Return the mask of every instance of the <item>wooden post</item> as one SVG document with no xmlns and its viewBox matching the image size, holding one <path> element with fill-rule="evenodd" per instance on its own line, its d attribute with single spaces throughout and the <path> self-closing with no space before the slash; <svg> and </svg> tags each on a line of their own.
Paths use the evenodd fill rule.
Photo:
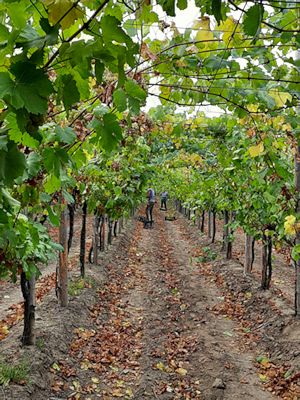
<svg viewBox="0 0 300 400">
<path fill-rule="evenodd" d="M 35 324 L 35 304 L 36 306 L 35 297 L 35 276 L 33 273 L 28 281 L 25 272 L 21 272 L 21 287 L 24 300 L 24 327 L 23 331 L 22 340 L 21 340 L 23 345 L 35 345 L 35 334 L 34 330 Z"/>
<path fill-rule="evenodd" d="M 61 213 L 61 220 L 59 230 L 59 242 L 61 246 L 65 249 L 59 253 L 59 264 L 57 282 L 58 280 L 58 298 L 61 306 L 65 308 L 68 304 L 68 250 L 67 227 L 68 220 L 67 216 L 67 206 Z M 64 205 L 64 202 L 61 203 Z"/>
</svg>

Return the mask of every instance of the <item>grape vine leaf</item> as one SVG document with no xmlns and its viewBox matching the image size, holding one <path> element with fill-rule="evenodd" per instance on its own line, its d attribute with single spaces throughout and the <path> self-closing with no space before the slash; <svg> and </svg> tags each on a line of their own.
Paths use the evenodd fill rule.
<svg viewBox="0 0 300 400">
<path fill-rule="evenodd" d="M 113 150 L 122 138 L 122 131 L 120 126 L 115 115 L 110 113 L 103 115 L 103 121 L 94 120 L 91 125 L 95 129 L 96 133 L 96 139 L 99 143 L 101 147 L 105 150 L 109 152 Z"/>
<path fill-rule="evenodd" d="M 24 171 L 26 166 L 26 162 L 24 154 L 19 151 L 15 143 L 10 141 L 7 145 L 7 151 L 0 150 L 0 178 L 6 185 L 11 186 L 16 178 L 22 175 Z"/>
<path fill-rule="evenodd" d="M 246 13 L 243 23 L 243 29 L 246 34 L 252 36 L 256 36 L 259 34 L 262 20 L 263 18 L 264 8 L 262 4 L 257 4 L 253 6 L 249 8 L 249 9 Z"/>
<path fill-rule="evenodd" d="M 24 107 L 30 112 L 34 114 L 43 114 L 47 111 L 48 105 L 48 96 L 52 93 L 53 89 L 52 84 L 42 70 L 36 69 L 34 65 L 28 62 L 19 61 L 11 66 L 11 71 L 17 80 L 13 81 L 10 77 L 9 74 L 4 72 L 0 73 L 0 89 L 1 97 L 6 101 L 11 104 L 17 109 Z"/>
<path fill-rule="evenodd" d="M 221 6 L 221 0 L 211 0 L 211 9 L 212 13 L 216 19 L 217 23 L 219 24 L 222 19 Z"/>
<path fill-rule="evenodd" d="M 52 25 L 57 25 L 58 21 L 62 28 L 62 29 L 66 29 L 73 25 L 73 24 L 78 18 L 83 17 L 83 11 L 78 7 L 78 3 L 71 0 L 44 0 L 44 4 L 46 5 L 48 12 L 49 20 Z"/>
</svg>

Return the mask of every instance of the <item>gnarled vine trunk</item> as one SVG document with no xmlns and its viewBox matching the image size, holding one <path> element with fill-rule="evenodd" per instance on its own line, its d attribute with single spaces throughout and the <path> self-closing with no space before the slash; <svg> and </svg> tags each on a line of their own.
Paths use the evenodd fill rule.
<svg viewBox="0 0 300 400">
<path fill-rule="evenodd" d="M 82 207 L 82 223 L 80 241 L 80 271 L 81 277 L 85 277 L 85 264 L 86 244 L 86 229 L 87 209 L 87 203 L 85 200 Z"/>
<path fill-rule="evenodd" d="M 211 243 L 214 243 L 215 242 L 216 230 L 216 213 L 213 209 L 212 214 L 212 238 Z"/>
<path fill-rule="evenodd" d="M 262 270 L 261 289 L 266 290 L 270 288 L 270 284 L 272 275 L 272 238 L 264 233 L 263 232 L 263 236 L 262 240 L 263 244 L 262 251 Z"/>
<path fill-rule="evenodd" d="M 201 220 L 200 230 L 203 234 L 204 233 L 205 219 L 205 212 L 204 210 L 202 211 Z"/>
<path fill-rule="evenodd" d="M 35 322 L 35 274 L 31 275 L 30 279 L 28 280 L 24 271 L 21 274 L 21 288 L 24 300 L 24 327 L 23 331 L 22 340 L 21 340 L 23 345 L 35 345 L 35 331 L 34 333 Z"/>
<path fill-rule="evenodd" d="M 68 247 L 68 254 L 70 250 L 70 249 L 72 245 L 73 236 L 74 234 L 74 224 L 75 208 L 75 204 L 70 204 L 68 205 L 69 217 L 69 230 Z"/>
<path fill-rule="evenodd" d="M 211 238 L 212 236 L 212 213 L 210 209 L 208 212 L 208 237 Z"/>
<path fill-rule="evenodd" d="M 296 206 L 296 215 L 298 222 L 300 215 L 300 144 L 298 140 L 296 155 L 295 153 L 295 186 L 297 199 Z M 300 258 L 295 263 L 295 315 L 300 319 Z M 300 231 L 298 228 L 296 231 L 296 245 L 300 245 Z"/>
<path fill-rule="evenodd" d="M 65 249 L 59 253 L 59 262 L 57 278 L 57 293 L 60 304 L 62 307 L 66 307 L 68 304 L 68 250 L 67 227 L 68 221 L 67 214 L 67 207 L 61 212 L 61 220 L 59 230 L 59 242 L 61 246 Z"/>
<path fill-rule="evenodd" d="M 254 260 L 254 248 L 255 242 L 254 237 L 248 234 L 245 234 L 245 254 L 244 273 L 246 274 L 250 274 L 252 271 L 253 264 Z"/>
</svg>

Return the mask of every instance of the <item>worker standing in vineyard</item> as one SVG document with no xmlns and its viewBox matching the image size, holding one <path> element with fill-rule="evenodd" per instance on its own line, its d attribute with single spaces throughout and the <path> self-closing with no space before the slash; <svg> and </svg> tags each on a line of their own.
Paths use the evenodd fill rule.
<svg viewBox="0 0 300 400">
<path fill-rule="evenodd" d="M 167 203 L 168 193 L 167 191 L 163 191 L 161 194 L 161 209 L 167 211 Z"/>
<path fill-rule="evenodd" d="M 147 191 L 147 196 L 146 194 L 147 199 L 146 214 L 148 225 L 149 223 L 151 228 L 154 221 L 153 220 L 153 209 L 155 202 L 155 193 L 154 189 L 150 188 Z"/>
</svg>

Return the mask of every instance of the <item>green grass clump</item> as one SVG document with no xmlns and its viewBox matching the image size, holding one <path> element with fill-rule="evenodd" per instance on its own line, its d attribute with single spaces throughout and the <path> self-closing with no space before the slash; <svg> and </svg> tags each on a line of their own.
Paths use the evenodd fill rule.
<svg viewBox="0 0 300 400">
<path fill-rule="evenodd" d="M 208 247 L 205 247 L 201 250 L 203 251 L 203 255 L 196 258 L 196 261 L 199 262 L 203 263 L 215 260 L 216 259 L 218 254 L 213 250 Z"/>
<path fill-rule="evenodd" d="M 70 296 L 78 296 L 84 288 L 89 288 L 94 287 L 95 283 L 95 281 L 90 277 L 86 277 L 84 278 L 80 277 L 75 279 L 74 279 L 69 282 L 68 291 L 68 292 Z"/>
<path fill-rule="evenodd" d="M 8 384 L 12 382 L 22 384 L 26 383 L 28 381 L 30 369 L 28 363 L 24 361 L 21 362 L 15 365 L 2 361 L 0 361 L 0 385 L 5 386 L 10 385 Z"/>
</svg>

